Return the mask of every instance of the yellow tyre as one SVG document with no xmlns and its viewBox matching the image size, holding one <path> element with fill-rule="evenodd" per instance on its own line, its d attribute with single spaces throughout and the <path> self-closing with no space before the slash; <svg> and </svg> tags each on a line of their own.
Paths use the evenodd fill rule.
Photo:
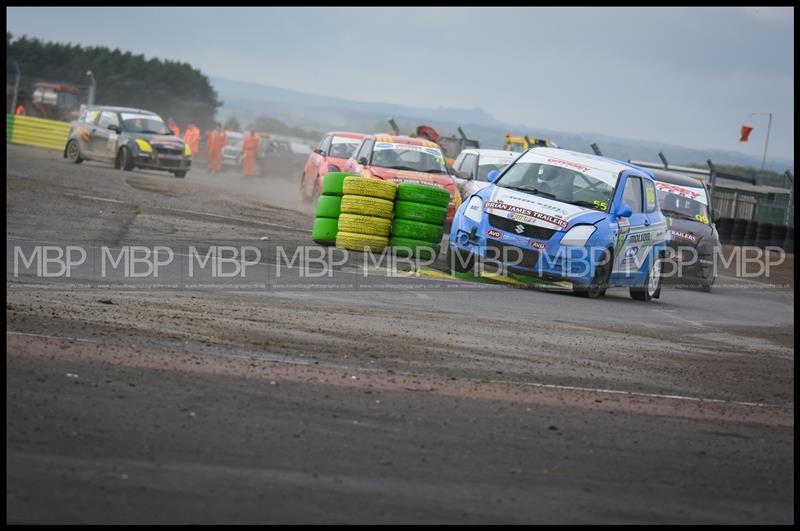
<svg viewBox="0 0 800 531">
<path fill-rule="evenodd" d="M 391 221 L 387 219 L 378 217 L 348 214 L 341 214 L 338 223 L 338 231 L 344 232 L 388 237 L 391 225 Z"/>
<path fill-rule="evenodd" d="M 343 190 L 343 195 L 354 195 L 379 198 L 394 201 L 397 191 L 397 185 L 393 182 L 372 178 L 351 176 L 344 179 Z"/>
<path fill-rule="evenodd" d="M 336 247 L 356 251 L 367 252 L 365 251 L 379 252 L 383 251 L 388 244 L 388 238 L 379 236 L 354 233 L 344 232 L 338 231 L 336 238 Z"/>
<path fill-rule="evenodd" d="M 378 198 L 355 195 L 344 195 L 341 200 L 340 211 L 343 214 L 353 214 L 391 219 L 393 215 L 394 205 L 392 201 Z"/>
</svg>

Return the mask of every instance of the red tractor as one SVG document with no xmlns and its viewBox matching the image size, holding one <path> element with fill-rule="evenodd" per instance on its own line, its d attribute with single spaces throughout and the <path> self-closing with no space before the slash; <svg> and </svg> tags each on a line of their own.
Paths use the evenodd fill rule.
<svg viewBox="0 0 800 531">
<path fill-rule="evenodd" d="M 451 166 L 463 149 L 472 148 L 480 148 L 479 142 L 468 138 L 462 129 L 458 126 L 459 138 L 454 135 L 448 137 L 440 135 L 434 128 L 428 125 L 418 125 L 416 129 L 415 133 L 409 136 L 423 138 L 435 143 L 441 148 L 449 166 Z M 394 119 L 389 119 L 390 126 L 393 130 L 395 135 L 400 135 L 399 129 Z"/>
<path fill-rule="evenodd" d="M 77 119 L 80 113 L 78 96 L 80 91 L 77 87 L 61 83 L 37 82 L 32 86 L 34 88 L 31 99 L 31 104 L 41 118 L 63 121 L 71 121 Z"/>
</svg>

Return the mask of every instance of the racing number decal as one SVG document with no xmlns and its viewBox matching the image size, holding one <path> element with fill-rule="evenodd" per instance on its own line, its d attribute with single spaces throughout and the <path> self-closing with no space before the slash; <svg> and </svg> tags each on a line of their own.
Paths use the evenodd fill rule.
<svg viewBox="0 0 800 531">
<path fill-rule="evenodd" d="M 607 203 L 604 201 L 594 200 L 593 203 L 595 207 L 603 211 L 607 211 Z"/>
<path fill-rule="evenodd" d="M 696 220 L 701 222 L 705 224 L 709 224 L 710 222 L 708 216 L 700 214 L 694 215 Z"/>
</svg>

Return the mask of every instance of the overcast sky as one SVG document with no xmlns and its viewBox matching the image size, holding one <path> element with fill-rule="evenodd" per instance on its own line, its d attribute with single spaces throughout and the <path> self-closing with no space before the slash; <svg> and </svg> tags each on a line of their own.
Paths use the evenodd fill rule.
<svg viewBox="0 0 800 531">
<path fill-rule="evenodd" d="M 7 31 L 56 41 L 115 47 L 155 57 L 186 61 L 210 75 L 347 98 L 428 107 L 480 107 L 502 121 L 570 132 L 588 132 L 673 143 L 698 148 L 719 148 L 761 156 L 766 130 L 766 116 L 747 117 L 751 112 L 773 112 L 769 155 L 793 159 L 794 125 L 793 8 L 246 8 L 47 8 L 7 8 Z M 748 144 L 738 143 L 739 127 L 746 122 L 756 127 Z"/>
</svg>

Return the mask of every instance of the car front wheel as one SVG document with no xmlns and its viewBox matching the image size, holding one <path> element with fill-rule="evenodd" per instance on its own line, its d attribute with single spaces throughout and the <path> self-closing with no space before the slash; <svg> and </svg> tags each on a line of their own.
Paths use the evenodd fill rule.
<svg viewBox="0 0 800 531">
<path fill-rule="evenodd" d="M 599 263 L 596 265 L 594 274 L 589 285 L 576 288 L 575 291 L 578 295 L 593 299 L 605 296 L 612 268 L 613 261 L 611 251 L 607 249 L 604 253 Z"/>
<path fill-rule="evenodd" d="M 76 164 L 81 164 L 84 160 L 82 156 L 81 157 L 80 148 L 78 142 L 74 139 L 73 139 L 68 142 L 66 150 L 67 158 L 72 162 Z"/>
<path fill-rule="evenodd" d="M 131 151 L 127 146 L 122 146 L 118 152 L 116 168 L 126 171 L 132 171 L 134 167 L 134 163 Z"/>
<path fill-rule="evenodd" d="M 644 285 L 640 287 L 630 287 L 630 295 L 634 300 L 649 301 L 660 296 L 661 284 L 661 258 L 656 256 L 651 265 Z"/>
</svg>

